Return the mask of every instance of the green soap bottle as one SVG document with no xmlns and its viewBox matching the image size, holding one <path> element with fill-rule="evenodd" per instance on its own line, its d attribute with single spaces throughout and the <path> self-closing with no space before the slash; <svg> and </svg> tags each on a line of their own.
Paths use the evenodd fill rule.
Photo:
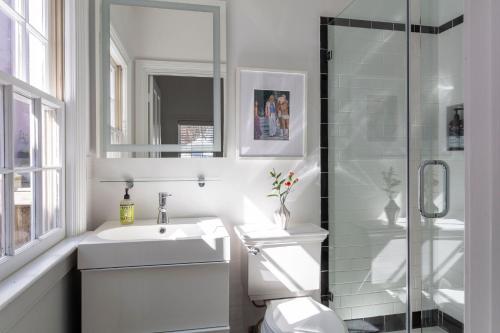
<svg viewBox="0 0 500 333">
<path fill-rule="evenodd" d="M 126 225 L 135 223 L 134 222 L 134 203 L 130 198 L 130 196 L 128 192 L 128 188 L 125 189 L 125 194 L 123 199 L 120 203 L 120 220 L 121 224 Z"/>
</svg>

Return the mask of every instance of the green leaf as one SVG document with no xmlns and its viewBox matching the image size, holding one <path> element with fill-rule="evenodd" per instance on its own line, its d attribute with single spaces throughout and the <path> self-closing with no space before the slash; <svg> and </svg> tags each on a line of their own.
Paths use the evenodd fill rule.
<svg viewBox="0 0 500 333">
<path fill-rule="evenodd" d="M 268 194 L 267 197 L 277 197 L 280 195 L 276 194 Z"/>
</svg>

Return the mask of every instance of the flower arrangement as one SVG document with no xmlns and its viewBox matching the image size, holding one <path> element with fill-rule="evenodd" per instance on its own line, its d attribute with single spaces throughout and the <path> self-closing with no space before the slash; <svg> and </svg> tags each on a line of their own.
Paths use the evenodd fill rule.
<svg viewBox="0 0 500 333">
<path fill-rule="evenodd" d="M 270 197 L 278 197 L 281 204 L 285 204 L 287 198 L 295 184 L 300 180 L 296 177 L 294 172 L 289 172 L 287 177 L 283 177 L 281 172 L 277 173 L 275 169 L 274 169 L 269 173 L 273 179 L 272 188 L 272 193 L 267 196 Z"/>
<path fill-rule="evenodd" d="M 287 228 L 290 218 L 290 213 L 285 204 L 288 196 L 292 191 L 294 187 L 299 181 L 294 172 L 290 171 L 287 176 L 283 176 L 283 172 L 277 172 L 274 168 L 270 173 L 270 175 L 273 179 L 272 188 L 272 192 L 267 197 L 275 197 L 279 198 L 280 202 L 280 209 L 275 215 L 275 221 L 282 225 L 283 229 Z"/>
</svg>

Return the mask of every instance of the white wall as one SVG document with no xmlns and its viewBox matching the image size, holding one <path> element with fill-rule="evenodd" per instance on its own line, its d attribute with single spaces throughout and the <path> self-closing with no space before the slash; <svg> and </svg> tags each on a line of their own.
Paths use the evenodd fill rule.
<svg viewBox="0 0 500 333">
<path fill-rule="evenodd" d="M 10 329 L 4 333 L 30 333 L 34 332 L 45 333 L 58 333 L 79 332 L 80 326 L 80 306 L 79 302 L 80 298 L 80 285 L 79 272 L 74 269 L 60 280 L 40 299 L 32 300 L 25 315 Z"/>
<path fill-rule="evenodd" d="M 110 15 L 112 24 L 119 34 L 132 59 L 138 59 L 173 60 L 209 62 L 213 59 L 212 18 L 212 13 L 193 12 L 153 8 L 112 5 Z"/>
<path fill-rule="evenodd" d="M 320 83 L 319 72 L 319 38 L 320 16 L 335 16 L 347 1 L 315 0 L 310 1 L 296 0 L 283 1 L 277 0 L 227 0 L 228 28 L 228 108 L 226 112 L 226 131 L 225 140 L 228 157 L 220 159 L 199 160 L 158 159 L 109 160 L 90 158 L 92 169 L 88 179 L 91 185 L 90 202 L 89 229 L 94 229 L 107 219 L 118 219 L 118 205 L 123 193 L 123 185 L 99 183 L 96 179 L 130 175 L 136 177 L 165 177 L 172 178 L 193 177 L 202 172 L 208 177 L 220 178 L 220 182 L 210 183 L 203 189 L 199 189 L 195 183 L 174 183 L 137 184 L 131 194 L 136 203 L 136 218 L 154 217 L 157 210 L 157 195 L 159 191 L 168 191 L 174 194 L 170 201 L 170 216 L 219 215 L 230 229 L 233 224 L 259 222 L 271 218 L 273 211 L 278 207 L 278 203 L 265 197 L 270 187 L 268 171 L 273 168 L 284 170 L 295 170 L 303 180 L 290 200 L 293 223 L 310 222 L 320 224 L 319 163 Z M 237 141 L 236 131 L 235 72 L 238 66 L 279 69 L 304 70 L 308 72 L 308 106 L 307 157 L 303 160 L 257 159 L 241 160 L 236 157 Z M 231 318 L 232 332 L 247 332 L 247 325 L 255 324 L 258 318 L 240 284 L 239 257 L 239 247 L 233 236 L 231 272 Z"/>
<path fill-rule="evenodd" d="M 497 19 L 500 14 L 500 2 L 491 0 L 465 0 L 465 37 L 464 42 L 465 62 L 465 109 L 474 110 L 474 114 L 465 113 L 466 134 L 466 220 L 465 301 L 466 314 L 465 323 L 465 332 L 470 333 L 482 332 L 489 333 L 497 332 L 500 325 L 500 267 L 500 220 L 500 206 L 497 201 L 500 196 L 500 178 L 497 173 L 500 168 L 500 116 L 498 109 L 500 102 L 500 34 L 498 34 Z"/>
</svg>

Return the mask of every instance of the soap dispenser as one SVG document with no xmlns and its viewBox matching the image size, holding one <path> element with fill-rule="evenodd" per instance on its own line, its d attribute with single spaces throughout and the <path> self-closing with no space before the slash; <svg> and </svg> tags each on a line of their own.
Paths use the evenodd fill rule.
<svg viewBox="0 0 500 333">
<path fill-rule="evenodd" d="M 120 203 L 120 220 L 121 224 L 126 225 L 135 223 L 134 222 L 134 203 L 130 198 L 130 196 L 128 192 L 130 188 L 126 188 L 125 190 L 125 194 L 123 199 Z"/>
</svg>

